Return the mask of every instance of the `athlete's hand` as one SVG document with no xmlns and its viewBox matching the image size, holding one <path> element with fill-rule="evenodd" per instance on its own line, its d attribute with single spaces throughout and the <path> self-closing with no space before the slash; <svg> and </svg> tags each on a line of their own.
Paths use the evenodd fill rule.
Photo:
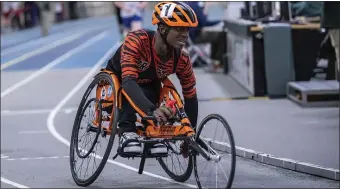
<svg viewBox="0 0 340 189">
<path fill-rule="evenodd" d="M 174 116 L 173 113 L 172 109 L 166 106 L 162 106 L 158 108 L 153 112 L 153 115 L 157 121 L 157 122 L 162 123 L 166 123 L 168 119 L 172 118 Z"/>
</svg>

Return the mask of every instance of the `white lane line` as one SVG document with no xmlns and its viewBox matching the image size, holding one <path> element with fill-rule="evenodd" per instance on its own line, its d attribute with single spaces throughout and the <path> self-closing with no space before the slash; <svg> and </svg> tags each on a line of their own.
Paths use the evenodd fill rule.
<svg viewBox="0 0 340 189">
<path fill-rule="evenodd" d="M 1 110 L 1 116 L 7 116 L 20 115 L 37 114 L 46 114 L 52 111 L 52 109 L 29 109 L 27 110 Z M 71 107 L 69 108 L 65 108 L 60 111 L 64 112 L 65 114 L 69 114 L 75 111 L 77 111 L 77 107 Z"/>
<path fill-rule="evenodd" d="M 43 43 L 51 42 L 57 39 L 61 39 L 59 38 L 64 36 L 68 36 L 63 33 L 59 34 L 58 34 L 50 36 L 40 38 L 36 40 L 29 41 L 26 43 L 6 49 L 1 52 L 1 56 L 4 56 L 8 54 L 18 52 L 25 49 L 32 48 L 32 46 L 37 45 L 46 45 Z M 73 32 L 71 33 L 75 33 L 77 32 Z M 67 34 L 72 34 L 70 33 L 69 33 Z"/>
<path fill-rule="evenodd" d="M 77 92 L 79 90 L 86 84 L 88 79 L 89 79 L 98 71 L 100 67 L 104 62 L 107 59 L 111 56 L 120 43 L 118 43 L 106 53 L 103 58 L 98 61 L 95 65 L 77 84 L 57 105 L 51 112 L 48 117 L 47 120 L 47 126 L 51 134 L 58 140 L 68 146 L 70 146 L 70 142 L 58 133 L 55 127 L 54 123 L 54 119 L 59 110 L 67 103 L 67 101 L 71 99 Z M 158 178 L 169 182 L 174 183 L 193 188 L 197 188 L 197 186 L 191 184 L 178 182 L 171 179 L 145 171 L 144 170 L 143 174 L 146 175 L 156 178 Z M 108 159 L 107 162 L 114 164 L 126 169 L 136 172 L 138 172 L 138 169 L 122 163 L 112 160 Z M 98 155 L 94 156 L 99 159 L 103 158 L 102 157 Z"/>
<path fill-rule="evenodd" d="M 70 157 L 68 156 L 52 156 L 48 157 L 32 157 L 16 158 L 7 158 L 2 160 L 11 161 L 19 161 L 17 160 L 21 161 L 34 160 L 40 160 L 55 159 L 65 159 Z"/>
<path fill-rule="evenodd" d="M 1 159 L 4 159 L 9 157 L 10 156 L 6 156 L 3 154 L 1 154 Z"/>
<path fill-rule="evenodd" d="M 33 130 L 29 131 L 19 131 L 18 134 L 43 134 L 48 133 L 48 130 Z"/>
<path fill-rule="evenodd" d="M 69 51 L 51 62 L 47 64 L 47 65 L 35 72 L 25 79 L 15 84 L 8 88 L 3 92 L 1 94 L 1 99 L 9 94 L 35 78 L 46 72 L 58 64 L 59 64 L 72 56 L 77 53 L 81 51 L 100 40 L 108 35 L 110 33 L 107 31 L 105 31 L 96 36 L 91 38 L 82 44 L 75 48 Z"/>
<path fill-rule="evenodd" d="M 15 182 L 9 180 L 2 177 L 1 178 L 1 182 L 8 184 L 17 188 L 30 188 L 28 187 Z"/>
<path fill-rule="evenodd" d="M 5 63 L 1 64 L 1 70 L 2 70 L 16 64 L 21 62 L 29 58 L 37 55 L 50 50 L 67 43 L 72 41 L 76 39 L 81 37 L 81 36 L 85 35 L 86 32 L 80 32 L 82 33 L 77 33 L 68 37 L 65 38 L 57 41 L 48 45 L 42 47 L 18 57 Z"/>
<path fill-rule="evenodd" d="M 66 114 L 68 114 L 73 113 L 71 112 L 78 110 L 75 108 L 67 108 L 66 110 L 65 108 L 63 112 Z"/>
<path fill-rule="evenodd" d="M 46 37 L 42 37 L 36 40 L 29 41 L 23 44 L 6 49 L 2 51 L 1 52 L 1 56 L 4 56 L 8 54 L 18 52 L 24 49 L 26 49 L 34 47 L 35 48 L 40 45 L 40 48 L 43 44 L 45 48 L 47 44 L 57 40 L 57 39 L 64 38 L 67 36 L 68 36 L 75 33 L 80 33 L 78 32 L 85 34 L 84 31 L 84 29 L 79 29 L 75 30 L 71 31 L 73 32 L 62 33 L 58 33 L 50 35 Z M 90 29 L 85 32 L 90 32 L 94 30 L 95 29 Z M 102 28 L 101 26 L 100 28 Z M 97 27 L 96 29 L 98 29 Z"/>
</svg>

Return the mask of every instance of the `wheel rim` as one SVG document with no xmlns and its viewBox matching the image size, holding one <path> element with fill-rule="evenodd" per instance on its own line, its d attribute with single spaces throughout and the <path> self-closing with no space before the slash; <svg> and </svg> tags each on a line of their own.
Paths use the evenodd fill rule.
<svg viewBox="0 0 340 189">
<path fill-rule="evenodd" d="M 168 156 L 166 157 L 159 158 L 159 161 L 162 167 L 168 175 L 172 178 L 177 181 L 182 182 L 186 181 L 190 177 L 192 170 L 192 156 L 190 156 L 184 157 L 183 154 L 182 145 L 185 143 L 181 140 L 175 140 L 167 143 L 169 150 Z"/>
<path fill-rule="evenodd" d="M 87 102 L 80 116 L 83 116 L 85 111 L 86 111 L 86 107 L 90 107 L 91 109 L 91 102 L 96 102 L 94 103 L 98 104 L 100 114 L 98 123 L 99 123 L 97 127 L 93 125 L 94 124 L 90 121 L 87 122 L 87 124 L 86 128 L 82 127 L 81 126 L 79 122 L 78 123 L 78 131 L 84 129 L 86 130 L 86 133 L 89 133 L 96 129 L 95 133 L 95 137 L 89 150 L 85 150 L 83 145 L 79 147 L 79 141 L 80 143 L 78 136 L 79 138 L 79 132 L 76 133 L 75 141 L 77 138 L 77 142 L 75 142 L 75 147 L 76 153 L 79 157 L 80 158 L 85 158 L 89 156 L 93 150 L 98 139 L 98 137 L 101 131 L 101 106 L 98 99 L 94 98 L 93 98 L 88 101 Z M 87 154 L 83 155 L 81 154 L 81 151 L 83 151 Z M 86 139 L 85 141 L 87 141 Z"/>
<path fill-rule="evenodd" d="M 222 118 L 218 116 L 208 116 L 207 119 L 203 120 L 197 131 L 197 137 L 205 141 L 215 151 L 221 156 L 221 160 L 217 162 L 213 161 L 208 161 L 200 155 L 194 157 L 194 167 L 196 178 L 197 183 L 200 188 L 230 188 L 233 180 L 235 168 L 235 147 L 233 137 L 231 132 L 229 126 L 226 121 Z"/>
<path fill-rule="evenodd" d="M 77 143 L 78 135 L 78 131 L 73 131 L 72 140 L 70 151 L 70 161 L 72 176 L 77 185 L 84 186 L 88 186 L 97 178 L 104 167 L 108 157 L 109 157 L 114 140 L 115 137 L 116 127 L 112 127 L 111 135 L 105 134 L 103 133 L 108 129 L 110 121 L 103 119 L 111 114 L 103 108 L 103 104 L 108 103 L 104 99 L 100 99 L 96 98 L 96 90 L 99 85 L 98 84 L 102 84 L 111 85 L 112 89 L 112 95 L 115 95 L 113 86 L 114 87 L 109 75 L 104 74 L 100 74 L 90 85 L 84 95 L 83 100 L 79 107 L 82 108 L 78 110 L 76 119 L 79 118 L 77 122 L 75 120 L 75 126 L 79 122 L 81 122 L 79 116 L 82 116 L 82 112 L 85 112 L 87 107 L 85 105 L 91 104 L 91 101 L 96 103 L 100 112 L 98 121 L 98 128 L 95 132 L 96 138 L 93 144 L 89 150 L 85 150 L 87 154 L 82 155 Z M 78 174 L 78 170 L 86 169 L 85 178 L 81 178 L 82 174 Z M 79 167 L 79 169 L 77 165 L 79 159 L 82 160 Z M 88 164 L 83 167 L 83 161 L 86 161 Z M 114 125 L 116 117 L 115 115 L 112 125 Z M 88 170 L 92 170 L 90 174 L 86 174 Z M 90 99 L 86 103 L 85 99 Z M 91 161 L 93 161 L 92 165 L 90 166 Z M 94 91 L 94 95 L 90 94 Z M 100 150 L 98 154 L 98 146 Z M 81 105 L 84 104 L 84 106 Z"/>
<path fill-rule="evenodd" d="M 159 162 L 163 169 L 170 177 L 176 181 L 180 182 L 184 182 L 190 178 L 193 168 L 193 166 L 192 161 L 193 161 L 188 145 L 184 145 L 184 141 L 182 140 L 171 140 L 167 142 L 166 143 L 166 144 L 169 150 L 168 155 L 169 156 L 165 157 L 159 158 Z M 174 100 L 173 96 L 169 93 L 169 100 Z"/>
</svg>

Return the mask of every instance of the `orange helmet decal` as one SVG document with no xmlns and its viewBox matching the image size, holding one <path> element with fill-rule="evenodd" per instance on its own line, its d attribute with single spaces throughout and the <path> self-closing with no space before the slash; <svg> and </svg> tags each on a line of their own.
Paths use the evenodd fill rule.
<svg viewBox="0 0 340 189">
<path fill-rule="evenodd" d="M 173 3 L 175 2 L 163 2 L 156 4 L 152 16 L 152 24 L 154 25 L 160 23 L 162 23 L 169 26 L 192 27 L 196 27 L 198 24 L 197 17 L 195 13 L 189 6 L 184 3 L 179 2 Z"/>
</svg>

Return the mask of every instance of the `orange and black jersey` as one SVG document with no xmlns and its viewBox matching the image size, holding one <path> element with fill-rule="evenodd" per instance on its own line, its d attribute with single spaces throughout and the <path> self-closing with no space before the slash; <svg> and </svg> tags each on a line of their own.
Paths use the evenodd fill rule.
<svg viewBox="0 0 340 189">
<path fill-rule="evenodd" d="M 196 126 L 197 112 L 197 108 L 196 81 L 189 56 L 184 52 L 178 49 L 174 49 L 172 58 L 171 58 L 166 62 L 161 62 L 160 58 L 157 55 L 155 49 L 155 32 L 148 30 L 137 30 L 139 31 L 129 32 L 123 43 L 109 62 L 108 61 L 107 69 L 111 70 L 117 74 L 122 80 L 122 86 L 129 96 L 140 109 L 146 114 L 155 109 L 155 106 L 144 96 L 142 91 L 138 85 L 142 85 L 148 83 L 152 83 L 156 81 L 160 81 L 172 74 L 176 74 L 181 84 L 185 102 L 185 109 L 192 124 Z"/>
</svg>

